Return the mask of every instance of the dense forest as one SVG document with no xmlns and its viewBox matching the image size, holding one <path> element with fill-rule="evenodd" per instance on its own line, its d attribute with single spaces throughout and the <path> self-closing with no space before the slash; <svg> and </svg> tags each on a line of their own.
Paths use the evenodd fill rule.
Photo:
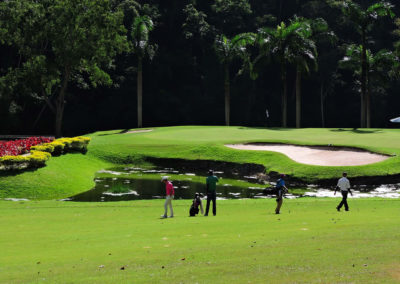
<svg viewBox="0 0 400 284">
<path fill-rule="evenodd" d="M 400 115 L 399 46 L 400 4 L 383 1 L 277 0 L 253 0 L 171 1 L 153 0 L 143 1 L 121 0 L 10 0 L 0 3 L 0 134 L 56 134 L 54 124 L 62 125 L 62 135 L 72 135 L 100 130 L 173 125 L 235 125 L 269 127 L 393 127 L 389 119 Z"/>
</svg>

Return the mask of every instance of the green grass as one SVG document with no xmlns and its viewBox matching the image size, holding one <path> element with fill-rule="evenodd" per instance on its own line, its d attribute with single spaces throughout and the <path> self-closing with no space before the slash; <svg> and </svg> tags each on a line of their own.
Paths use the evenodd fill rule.
<svg viewBox="0 0 400 284">
<path fill-rule="evenodd" d="M 400 173 L 400 131 L 396 129 L 363 129 L 359 130 L 345 129 L 270 129 L 239 127 L 180 126 L 174 127 L 154 128 L 153 132 L 141 133 L 121 134 L 120 130 L 93 133 L 89 135 L 92 139 L 87 155 L 75 154 L 51 158 L 46 167 L 33 172 L 25 172 L 15 175 L 0 175 L 0 198 L 7 197 L 22 197 L 36 199 L 43 199 L 64 198 L 76 193 L 85 191 L 94 186 L 93 180 L 95 172 L 101 169 L 114 167 L 123 164 L 132 164 L 141 165 L 146 157 L 212 160 L 242 163 L 255 163 L 264 165 L 268 171 L 282 172 L 314 184 L 318 179 L 337 178 L 345 169 L 349 174 L 350 178 L 357 176 L 386 176 Z M 227 148 L 223 144 L 232 143 L 245 143 L 247 142 L 277 142 L 302 145 L 328 145 L 357 147 L 377 152 L 397 155 L 382 162 L 365 166 L 347 167 L 326 167 L 305 165 L 297 163 L 280 153 L 260 151 L 244 151 Z"/>
<path fill-rule="evenodd" d="M 218 216 L 187 218 L 190 201 L 178 200 L 173 202 L 176 218 L 163 220 L 158 217 L 163 211 L 163 200 L 139 201 L 111 203 L 77 203 L 50 201 L 8 202 L 0 201 L 0 247 L 0 283 L 37 283 L 41 282 L 58 283 L 398 283 L 400 274 L 399 242 L 400 234 L 398 219 L 400 212 L 400 201 L 380 199 L 349 200 L 351 212 L 336 212 L 335 207 L 340 199 L 322 199 L 305 198 L 284 201 L 281 215 L 273 215 L 275 200 L 238 200 L 218 201 Z"/>
</svg>

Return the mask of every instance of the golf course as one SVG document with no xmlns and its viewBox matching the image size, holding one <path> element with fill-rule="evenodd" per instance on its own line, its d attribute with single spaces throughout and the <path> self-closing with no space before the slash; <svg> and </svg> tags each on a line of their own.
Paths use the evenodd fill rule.
<svg viewBox="0 0 400 284">
<path fill-rule="evenodd" d="M 155 160 L 179 162 L 201 163 L 205 161 L 230 162 L 228 170 L 232 170 L 232 165 L 253 164 L 264 166 L 266 176 L 271 172 L 284 173 L 289 177 L 289 193 L 291 177 L 306 183 L 339 178 L 343 171 L 347 171 L 350 181 L 355 177 L 384 177 L 400 174 L 398 130 L 378 129 L 273 129 L 234 127 L 179 126 L 147 129 L 152 131 L 120 130 L 98 132 L 86 135 L 91 138 L 87 153 L 71 153 L 50 158 L 45 167 L 17 172 L 2 172 L 0 182 L 0 225 L 4 229 L 0 237 L 2 252 L 0 259 L 0 283 L 228 283 L 398 283 L 400 277 L 399 236 L 398 216 L 400 212 L 399 199 L 369 198 L 349 199 L 350 211 L 337 212 L 335 208 L 340 198 L 307 198 L 285 199 L 280 215 L 274 214 L 275 198 L 249 199 L 222 199 L 217 201 L 217 216 L 188 218 L 191 199 L 178 199 L 173 202 L 175 218 L 161 219 L 164 200 L 138 200 L 114 202 L 71 202 L 59 200 L 90 190 L 101 175 L 107 177 L 114 172 L 106 170 L 118 167 L 141 167 L 153 169 Z M 343 147 L 387 155 L 385 161 L 361 166 L 320 166 L 300 164 L 279 152 L 231 149 L 226 144 L 270 143 L 291 145 Z M 146 178 L 159 181 L 162 173 L 153 173 Z M 201 182 L 207 176 L 205 172 L 193 178 Z M 180 174 L 171 175 L 172 182 L 183 178 Z M 217 191 L 222 190 L 222 184 L 217 186 Z"/>
</svg>

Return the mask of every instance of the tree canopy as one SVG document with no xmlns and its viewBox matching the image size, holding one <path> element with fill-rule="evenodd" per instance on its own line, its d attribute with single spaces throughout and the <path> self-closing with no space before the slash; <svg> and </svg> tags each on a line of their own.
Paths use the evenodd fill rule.
<svg viewBox="0 0 400 284">
<path fill-rule="evenodd" d="M 398 78 L 399 20 L 393 18 L 400 13 L 400 8 L 394 1 L 306 0 L 262 0 L 165 1 L 157 0 L 36 0 L 10 0 L 0 2 L 0 132 L 18 134 L 36 132 L 61 134 L 61 122 L 64 116 L 63 128 L 67 134 L 77 134 L 100 129 L 129 128 L 138 124 L 143 110 L 143 126 L 186 124 L 224 124 L 227 120 L 226 110 L 227 78 L 229 82 L 230 124 L 255 126 L 348 127 L 390 127 L 389 118 L 400 115 L 396 106 L 400 103 Z M 258 35 L 254 45 L 246 42 L 244 50 L 241 41 L 236 41 L 238 35 Z M 351 58 L 350 67 L 341 69 L 345 57 Z M 143 91 L 143 101 L 139 102 L 136 95 L 139 89 Z M 152 61 L 144 60 L 146 56 L 153 57 Z M 266 108 L 270 114 L 267 122 Z M 145 74 L 139 81 L 139 73 Z M 350 47 L 354 50 L 349 57 Z"/>
</svg>

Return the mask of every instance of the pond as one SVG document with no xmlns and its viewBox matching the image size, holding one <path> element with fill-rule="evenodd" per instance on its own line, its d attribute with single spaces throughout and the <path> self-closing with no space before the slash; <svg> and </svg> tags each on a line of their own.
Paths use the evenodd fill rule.
<svg viewBox="0 0 400 284">
<path fill-rule="evenodd" d="M 150 169 L 134 167 L 122 167 L 106 170 L 102 170 L 96 173 L 95 184 L 94 188 L 86 192 L 71 197 L 63 200 L 70 201 L 97 202 L 110 201 L 122 201 L 146 199 L 160 199 L 165 197 L 165 185 L 160 182 L 162 176 L 168 176 L 174 185 L 175 193 L 175 199 L 192 199 L 195 193 L 205 193 L 205 181 L 207 172 L 204 169 L 196 170 L 192 168 L 190 172 L 186 169 L 158 167 Z M 265 198 L 274 198 L 276 197 L 264 194 L 263 191 L 267 186 L 264 176 L 253 173 L 248 175 L 230 171 L 225 172 L 221 171 L 214 171 L 220 180 L 217 186 L 217 199 Z M 357 186 L 353 191 L 353 198 L 381 197 L 386 198 L 400 198 L 400 184 L 393 184 L 391 185 L 367 186 Z M 321 188 L 314 185 L 310 185 L 301 189 L 288 188 L 291 192 L 284 197 L 288 198 L 309 197 L 340 197 L 340 193 L 334 194 L 333 190 L 328 188 Z"/>
<path fill-rule="evenodd" d="M 165 185 L 160 182 L 162 176 L 168 176 L 174 186 L 175 192 L 175 199 L 192 199 L 196 192 L 205 194 L 205 188 L 206 172 L 187 172 L 172 168 L 163 168 L 149 169 L 124 167 L 107 170 L 103 170 L 96 173 L 95 183 L 95 187 L 91 190 L 66 199 L 70 201 L 116 201 L 146 199 L 159 199 L 165 197 Z M 225 173 L 221 171 L 215 171 L 220 180 L 217 186 L 217 199 L 224 199 L 253 198 L 264 198 L 263 190 L 266 186 L 262 180 L 256 176 L 240 176 L 236 174 L 229 173 Z"/>
</svg>

